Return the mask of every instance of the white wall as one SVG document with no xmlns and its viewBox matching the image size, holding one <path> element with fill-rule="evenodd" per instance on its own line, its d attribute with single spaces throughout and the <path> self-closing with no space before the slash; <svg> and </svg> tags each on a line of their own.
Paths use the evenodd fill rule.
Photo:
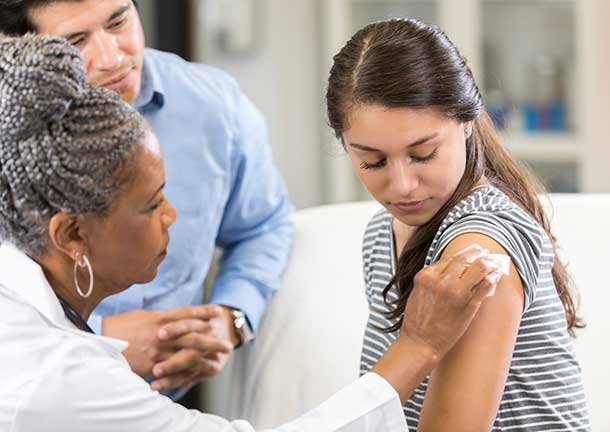
<svg viewBox="0 0 610 432">
<path fill-rule="evenodd" d="M 317 2 L 294 0 L 253 0 L 255 21 L 253 35 L 254 47 L 245 53 L 229 54 L 223 51 L 216 42 L 209 16 L 215 0 L 195 0 L 194 4 L 199 8 L 197 22 L 197 35 L 195 59 L 219 67 L 233 75 L 238 81 L 244 90 L 266 117 L 270 131 L 270 139 L 276 163 L 284 177 L 295 205 L 300 208 L 316 205 L 322 202 L 322 147 L 320 138 L 323 118 L 323 96 L 319 89 L 320 66 L 319 37 L 317 33 Z M 231 0 L 231 13 L 234 13 L 237 5 Z"/>
<path fill-rule="evenodd" d="M 582 176 L 583 190 L 591 192 L 610 192 L 610 177 L 608 167 L 610 160 L 609 153 L 610 139 L 610 44 L 610 3 L 606 0 L 590 0 L 585 3 L 587 7 L 581 9 L 580 24 L 587 30 L 578 41 L 578 48 L 582 53 L 583 64 L 579 65 L 582 86 L 578 89 L 584 93 L 579 108 L 581 113 L 580 118 L 583 125 L 582 130 L 588 145 L 582 154 L 583 170 Z"/>
</svg>

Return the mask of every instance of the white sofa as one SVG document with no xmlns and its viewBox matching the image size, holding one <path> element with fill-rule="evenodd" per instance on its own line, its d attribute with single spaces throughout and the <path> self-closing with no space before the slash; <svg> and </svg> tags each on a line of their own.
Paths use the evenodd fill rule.
<svg viewBox="0 0 610 432">
<path fill-rule="evenodd" d="M 264 320 L 255 344 L 237 351 L 231 366 L 218 378 L 205 387 L 205 409 L 232 418 L 247 418 L 259 427 L 273 426 L 299 415 L 323 400 L 341 387 L 357 378 L 362 336 L 368 312 L 363 287 L 360 252 L 362 235 L 367 221 L 378 208 L 378 203 L 362 202 L 318 207 L 297 212 L 295 216 L 295 242 L 283 289 L 276 295 Z M 610 275 L 610 195 L 552 195 L 549 211 L 561 251 L 580 291 L 582 303 L 580 313 L 588 323 L 587 329 L 579 332 L 575 344 L 582 368 L 594 432 L 610 431 L 610 411 L 606 406 L 606 395 L 610 390 L 610 373 L 607 364 L 610 359 Z"/>
</svg>

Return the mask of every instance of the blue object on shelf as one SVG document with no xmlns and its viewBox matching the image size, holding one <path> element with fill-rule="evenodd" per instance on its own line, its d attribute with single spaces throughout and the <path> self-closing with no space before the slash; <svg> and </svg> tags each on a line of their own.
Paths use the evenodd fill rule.
<svg viewBox="0 0 610 432">
<path fill-rule="evenodd" d="M 528 104 L 524 106 L 523 111 L 525 129 L 529 132 L 546 131 L 553 131 L 560 132 L 566 130 L 566 116 L 563 104 L 559 102 L 550 102 L 552 103 L 534 104 Z"/>
<path fill-rule="evenodd" d="M 537 107 L 533 104 L 528 104 L 524 106 L 523 114 L 524 116 L 524 126 L 527 131 L 531 132 L 539 130 L 540 125 L 539 124 L 539 118 L 538 111 Z"/>
</svg>

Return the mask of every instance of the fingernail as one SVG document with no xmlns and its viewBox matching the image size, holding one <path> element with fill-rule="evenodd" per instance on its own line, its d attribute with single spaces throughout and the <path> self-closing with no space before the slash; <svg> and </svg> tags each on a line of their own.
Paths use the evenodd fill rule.
<svg viewBox="0 0 610 432">
<path fill-rule="evenodd" d="M 167 339 L 169 336 L 168 331 L 165 329 L 161 329 L 159 332 L 159 338 L 162 339 Z"/>
<path fill-rule="evenodd" d="M 164 372 L 162 368 L 160 367 L 157 367 L 153 368 L 153 375 L 156 377 L 162 376 Z"/>
<path fill-rule="evenodd" d="M 151 389 L 155 391 L 158 391 L 162 388 L 161 387 L 157 382 L 153 382 L 152 384 L 151 382 Z"/>
</svg>

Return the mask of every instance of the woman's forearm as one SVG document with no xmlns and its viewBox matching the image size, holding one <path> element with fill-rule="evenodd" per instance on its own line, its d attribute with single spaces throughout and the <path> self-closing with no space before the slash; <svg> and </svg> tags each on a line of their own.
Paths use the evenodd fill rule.
<svg viewBox="0 0 610 432">
<path fill-rule="evenodd" d="M 405 403 L 417 387 L 423 380 L 436 366 L 440 360 L 433 350 L 426 344 L 404 335 L 400 335 L 383 356 L 371 371 L 383 377 L 397 392 L 402 403 Z"/>
</svg>

